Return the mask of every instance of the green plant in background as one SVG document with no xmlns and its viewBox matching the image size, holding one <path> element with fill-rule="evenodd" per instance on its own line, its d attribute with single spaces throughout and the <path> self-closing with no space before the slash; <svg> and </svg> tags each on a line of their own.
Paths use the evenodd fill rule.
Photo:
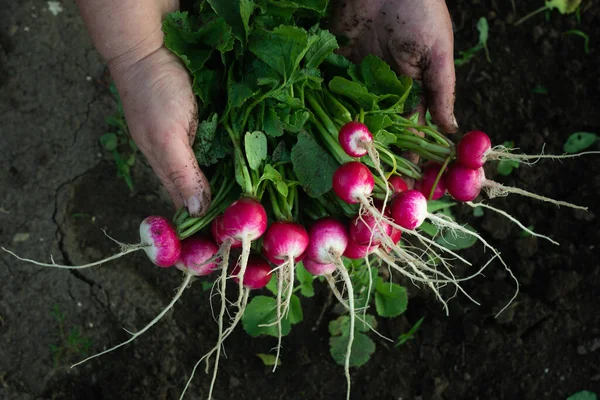
<svg viewBox="0 0 600 400">
<path fill-rule="evenodd" d="M 131 137 L 129 131 L 124 115 L 122 104 L 115 87 L 112 83 L 109 89 L 117 101 L 117 109 L 114 115 L 107 117 L 106 122 L 109 126 L 111 131 L 104 134 L 100 137 L 100 142 L 102 146 L 107 152 L 111 153 L 115 162 L 117 170 L 117 176 L 123 178 L 132 192 L 134 188 L 130 170 L 135 163 L 138 149 Z"/>
<path fill-rule="evenodd" d="M 479 33 L 479 39 L 478 44 L 468 50 L 459 52 L 459 57 L 454 60 L 456 66 L 461 66 L 469 63 L 472 59 L 479 51 L 484 50 L 485 52 L 487 62 L 491 62 L 491 60 L 487 43 L 489 36 L 489 27 L 487 19 L 485 17 L 481 17 L 478 21 L 477 25 L 477 29 Z"/>
<path fill-rule="evenodd" d="M 575 132 L 569 136 L 563 147 L 564 153 L 573 154 L 578 153 L 585 150 L 593 145 L 598 141 L 598 137 L 595 133 L 587 132 Z"/>
<path fill-rule="evenodd" d="M 503 176 L 507 176 L 511 174 L 515 168 L 519 168 L 520 163 L 516 160 L 506 159 L 498 162 L 497 167 L 497 173 Z M 502 144 L 502 146 L 507 149 L 514 149 L 514 142 L 510 141 L 507 141 Z"/>
<path fill-rule="evenodd" d="M 579 5 L 581 4 L 581 0 L 549 0 L 545 2 L 545 5 L 537 9 L 518 20 L 514 25 L 517 26 L 534 16 L 545 11 L 549 11 L 554 9 L 558 10 L 562 14 L 569 14 L 573 13 L 578 10 Z"/>
<path fill-rule="evenodd" d="M 408 341 L 414 339 L 416 331 L 418 330 L 423 322 L 425 317 L 422 317 L 417 321 L 409 331 L 400 335 L 396 344 L 395 347 L 398 347 L 402 345 Z"/>
<path fill-rule="evenodd" d="M 593 392 L 584 390 L 579 392 L 575 393 L 567 398 L 567 400 L 597 400 L 597 395 Z"/>
<path fill-rule="evenodd" d="M 574 29 L 575 30 L 571 30 L 564 32 L 564 35 L 574 35 L 582 37 L 584 40 L 584 50 L 586 54 L 589 54 L 590 50 L 589 44 L 590 40 L 589 36 L 585 33 L 583 31 Z"/>
<path fill-rule="evenodd" d="M 63 361 L 67 360 L 72 356 L 76 355 L 84 358 L 91 347 L 92 342 L 89 338 L 83 337 L 78 328 L 72 328 L 67 332 L 65 325 L 65 314 L 60 310 L 59 306 L 55 304 L 51 310 L 51 314 L 58 324 L 58 331 L 61 344 L 51 344 L 50 349 L 54 362 L 55 366 L 60 365 Z"/>
</svg>

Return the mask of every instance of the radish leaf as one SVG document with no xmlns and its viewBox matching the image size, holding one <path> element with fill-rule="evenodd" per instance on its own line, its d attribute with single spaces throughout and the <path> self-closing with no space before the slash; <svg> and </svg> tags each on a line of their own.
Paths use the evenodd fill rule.
<svg viewBox="0 0 600 400">
<path fill-rule="evenodd" d="M 249 167 L 253 170 L 258 170 L 261 164 L 267 157 L 267 138 L 261 131 L 255 131 L 251 133 L 247 132 L 245 136 L 245 151 L 248 162 Z"/>
<path fill-rule="evenodd" d="M 298 141 L 292 149 L 291 156 L 294 171 L 305 192 L 310 196 L 316 198 L 330 191 L 332 187 L 332 181 L 333 175 L 338 166 L 338 164 L 332 156 L 326 151 L 307 133 L 300 133 L 298 136 Z"/>
<path fill-rule="evenodd" d="M 378 278 L 375 285 L 375 295 L 376 309 L 378 314 L 383 317 L 394 317 L 400 315 L 406 310 L 408 301 L 407 293 L 405 288 L 396 284 L 388 282 L 383 282 L 382 278 Z"/>
<path fill-rule="evenodd" d="M 577 132 L 570 135 L 563 147 L 564 151 L 567 153 L 572 154 L 580 152 L 588 148 L 594 144 L 598 140 L 598 136 L 596 134 L 588 132 Z"/>
</svg>

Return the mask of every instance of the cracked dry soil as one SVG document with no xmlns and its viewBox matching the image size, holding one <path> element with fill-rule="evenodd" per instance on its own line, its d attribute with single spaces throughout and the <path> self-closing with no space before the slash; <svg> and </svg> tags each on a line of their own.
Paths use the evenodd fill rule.
<svg viewBox="0 0 600 400">
<path fill-rule="evenodd" d="M 501 182 L 591 207 L 587 214 L 513 197 L 492 202 L 542 233 L 550 234 L 562 244 L 558 247 L 522 236 L 516 227 L 489 213 L 475 219 L 468 210 L 461 210 L 462 217 L 482 231 L 502 252 L 523 284 L 517 302 L 497 320 L 493 316 L 515 290 L 507 274 L 496 264 L 485 275 L 467 283 L 466 287 L 483 305 L 477 308 L 461 297 L 451 301 L 451 316 L 447 318 L 429 294 L 408 285 L 412 298 L 406 315 L 393 321 L 381 320 L 379 328 L 386 336 L 396 337 L 423 315 L 427 316 L 416 339 L 397 349 L 376 338 L 378 350 L 366 366 L 353 371 L 354 399 L 562 399 L 583 388 L 600 393 L 600 341 L 598 231 L 600 182 L 597 156 L 559 163 L 541 162 L 532 168 L 523 166 Z M 138 163 L 133 172 L 136 191 L 132 194 L 118 178 L 111 160 L 103 155 L 97 140 L 106 128 L 104 120 L 115 106 L 107 90 L 106 69 L 90 44 L 73 4 L 64 2 L 62 14 L 50 15 L 46 1 L 0 2 L 0 243 L 29 258 L 48 260 L 51 253 L 57 262 L 76 263 L 100 258 L 116 250 L 100 229 L 123 241 L 136 243 L 138 222 L 148 214 L 170 215 L 169 203 L 146 164 Z M 64 313 L 64 330 L 78 329 L 91 343 L 91 351 L 99 351 L 128 337 L 122 328 L 138 330 L 167 303 L 182 279 L 176 270 L 158 270 L 140 253 L 91 270 L 63 271 L 27 266 L 2 253 L 0 257 L 0 400 L 51 399 L 177 399 L 196 358 L 211 348 L 217 337 L 207 294 L 196 283 L 166 318 L 131 345 L 75 369 L 68 368 L 80 355 L 69 353 L 56 363 L 49 346 L 66 344 L 51 310 L 56 306 Z M 448 0 L 455 25 L 457 50 L 465 50 L 477 42 L 476 20 L 483 15 L 489 19 L 491 64 L 481 56 L 457 70 L 457 116 L 463 132 L 477 127 L 487 130 L 496 144 L 510 139 L 527 153 L 537 152 L 545 141 L 547 153 L 559 153 L 566 138 L 574 131 L 600 132 L 600 52 L 594 39 L 600 37 L 600 1 L 585 1 L 580 26 L 573 17 L 553 13 L 548 22 L 541 16 L 516 29 L 509 24 L 515 19 L 510 2 Z M 268 352 L 275 343 L 269 339 L 251 339 L 240 330 L 228 342 L 217 385 L 217 399 L 342 399 L 345 385 L 342 369 L 333 363 L 328 353 L 327 321 L 335 316 L 332 306 L 326 308 L 322 323 L 314 327 L 328 296 L 323 287 L 304 306 L 305 320 L 284 340 L 283 366 L 273 375 L 254 354 Z M 568 29 L 580 29 L 592 37 L 590 54 L 585 54 L 580 38 L 562 35 Z M 188 398 L 204 398 L 209 380 L 200 372 Z M 517 2 L 518 16 L 539 6 L 536 0 Z M 468 255 L 475 261 L 484 259 L 480 248 L 473 248 Z M 546 95 L 531 93 L 538 85 L 549 89 Z"/>
</svg>

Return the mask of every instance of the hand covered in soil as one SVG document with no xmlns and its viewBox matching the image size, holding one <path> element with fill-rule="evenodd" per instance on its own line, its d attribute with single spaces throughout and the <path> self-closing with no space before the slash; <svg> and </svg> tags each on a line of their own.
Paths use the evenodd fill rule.
<svg viewBox="0 0 600 400">
<path fill-rule="evenodd" d="M 458 128 L 454 114 L 455 76 L 453 54 L 453 32 L 449 13 L 444 0 L 340 0 L 335 4 L 332 30 L 337 33 L 346 35 L 350 40 L 349 45 L 341 50 L 344 55 L 357 62 L 370 53 L 385 59 L 398 73 L 410 76 L 424 86 L 425 98 L 417 109 L 423 124 L 426 107 L 429 108 L 433 121 L 443 132 L 450 133 L 456 132 Z"/>
<path fill-rule="evenodd" d="M 196 100 L 192 90 L 189 74 L 178 58 L 162 45 L 156 50 L 132 64 L 125 67 L 116 60 L 109 62 L 114 80 L 121 97 L 126 118 L 132 137 L 169 193 L 176 207 L 186 206 L 191 215 L 203 215 L 210 205 L 210 187 L 196 160 L 192 147 L 198 124 L 198 112 Z"/>
<path fill-rule="evenodd" d="M 77 0 L 82 17 L 98 52 L 107 60 L 110 71 L 122 100 L 125 115 L 132 137 L 169 193 L 176 207 L 186 206 L 191 215 L 198 216 L 207 212 L 211 198 L 209 183 L 199 167 L 191 147 L 194 140 L 198 122 L 197 102 L 191 88 L 191 80 L 185 68 L 177 57 L 165 48 L 161 22 L 165 15 L 180 8 L 178 0 L 153 0 L 140 5 L 140 0 L 105 0 L 101 1 Z"/>
</svg>

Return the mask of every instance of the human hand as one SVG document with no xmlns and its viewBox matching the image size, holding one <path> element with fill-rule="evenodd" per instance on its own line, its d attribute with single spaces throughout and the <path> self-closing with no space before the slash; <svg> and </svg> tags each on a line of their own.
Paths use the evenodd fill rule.
<svg viewBox="0 0 600 400">
<path fill-rule="evenodd" d="M 202 216 L 208 209 L 211 199 L 210 185 L 199 167 L 191 146 L 194 140 L 198 124 L 198 112 L 196 99 L 192 91 L 191 80 L 187 71 L 178 58 L 162 45 L 144 57 L 138 58 L 130 64 L 126 56 L 109 61 L 109 67 L 122 101 L 126 119 L 133 139 L 147 159 L 156 174 L 169 193 L 176 208 L 185 205 L 192 216 Z"/>
<path fill-rule="evenodd" d="M 334 8 L 332 31 L 346 35 L 350 40 L 350 44 L 341 50 L 344 55 L 357 62 L 370 53 L 376 55 L 388 62 L 396 72 L 411 77 L 423 85 L 426 94 L 418 109 L 421 124 L 425 122 L 425 110 L 429 109 L 434 123 L 445 133 L 455 133 L 458 128 L 454 113 L 455 85 L 455 76 L 453 54 L 453 34 L 451 20 L 444 0 L 339 0 Z"/>
</svg>

